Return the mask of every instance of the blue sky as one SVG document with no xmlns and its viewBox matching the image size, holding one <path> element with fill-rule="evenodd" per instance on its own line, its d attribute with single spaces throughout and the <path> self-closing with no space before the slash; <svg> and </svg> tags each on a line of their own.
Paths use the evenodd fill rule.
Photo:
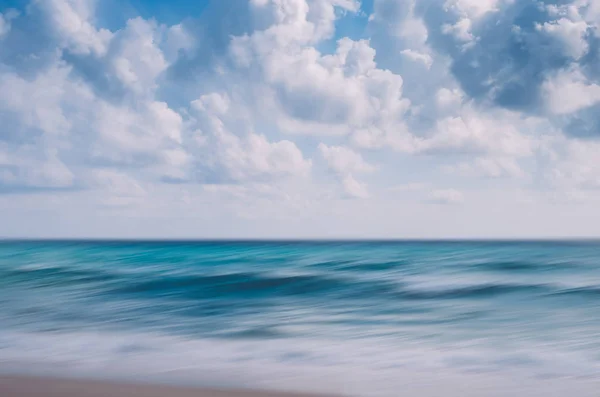
<svg viewBox="0 0 600 397">
<path fill-rule="evenodd" d="M 182 0 L 0 0 L 0 219 L 0 237 L 272 238 L 461 238 L 600 237 L 600 0 L 271 0 L 186 1 Z"/>
</svg>

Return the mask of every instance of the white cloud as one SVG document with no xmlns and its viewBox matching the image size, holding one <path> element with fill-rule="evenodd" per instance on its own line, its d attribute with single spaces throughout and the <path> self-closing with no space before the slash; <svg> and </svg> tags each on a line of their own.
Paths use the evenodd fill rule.
<svg viewBox="0 0 600 397">
<path fill-rule="evenodd" d="M 24 146 L 17 149 L 12 148 L 5 145 L 0 145 L 0 187 L 4 186 L 10 188 L 48 188 L 52 189 L 73 187 L 75 180 L 74 175 L 58 157 L 56 151 L 50 149 L 46 150 L 39 148 L 28 146 Z"/>
<path fill-rule="evenodd" d="M 284 140 L 270 143 L 264 135 L 251 134 L 241 139 L 231 134 L 224 133 L 218 136 L 219 141 L 222 146 L 221 157 L 222 166 L 228 169 L 234 179 L 242 180 L 256 176 L 265 175 L 281 176 L 290 175 L 306 176 L 310 171 L 312 162 L 304 158 L 302 153 L 292 141 Z"/>
<path fill-rule="evenodd" d="M 456 165 L 445 167 L 450 172 L 454 172 L 469 176 L 478 176 L 494 178 L 509 177 L 521 178 L 525 176 L 525 173 L 515 158 L 507 157 L 479 157 L 471 161 L 462 162 Z"/>
<path fill-rule="evenodd" d="M 349 174 L 349 175 L 345 176 L 342 181 L 344 190 L 347 195 L 354 198 L 368 198 L 369 194 L 366 185 L 356 180 L 353 176 Z"/>
<path fill-rule="evenodd" d="M 467 16 L 471 18 L 480 18 L 486 14 L 486 13 L 498 11 L 498 6 L 503 0 L 447 0 L 444 4 L 446 10 L 451 10 L 461 15 Z"/>
<path fill-rule="evenodd" d="M 83 54 L 87 54 L 104 55 L 107 49 L 107 45 L 111 38 L 111 32 L 105 29 L 97 29 L 94 25 L 92 20 L 95 9 L 95 1 L 87 0 L 33 0 L 33 4 L 37 7 L 47 16 L 55 33 L 62 42 L 62 45 L 76 53 Z"/>
<path fill-rule="evenodd" d="M 334 32 L 334 23 L 336 19 L 336 8 L 350 12 L 356 12 L 359 8 L 359 2 L 354 0 L 314 0 L 309 2 L 305 0 L 254 0 L 250 2 L 255 13 L 259 13 L 271 20 L 271 25 L 264 31 L 259 33 L 263 39 L 271 40 L 280 45 L 288 44 L 293 42 L 312 43 L 331 37 Z"/>
<path fill-rule="evenodd" d="M 374 126 L 358 129 L 354 132 L 351 138 L 353 144 L 358 147 L 369 149 L 377 149 L 390 148 L 396 151 L 406 153 L 418 153 L 424 140 L 423 138 L 411 134 L 407 127 L 404 123 L 394 124 L 391 123 L 380 127 Z"/>
<path fill-rule="evenodd" d="M 390 36 L 401 39 L 411 44 L 415 48 L 420 49 L 425 46 L 428 36 L 428 30 L 421 18 L 415 15 L 416 0 L 399 1 L 395 0 L 374 0 L 374 11 L 370 19 L 372 23 L 384 26 Z"/>
<path fill-rule="evenodd" d="M 6 132 L 16 134 L 15 139 L 22 140 L 28 135 L 36 134 L 36 130 L 49 134 L 60 135 L 68 132 L 72 123 L 64 114 L 63 108 L 65 101 L 76 106 L 76 100 L 72 102 L 68 100 L 70 96 L 76 97 L 87 96 L 86 88 L 68 81 L 69 68 L 59 64 L 40 74 L 31 80 L 25 79 L 14 73 L 9 72 L 0 74 L 0 109 L 15 118 L 16 125 L 12 129 L 20 129 Z"/>
<path fill-rule="evenodd" d="M 116 166 L 132 166 L 152 169 L 160 176 L 182 176 L 185 161 L 181 146 L 182 140 L 183 118 L 165 103 L 153 100 L 151 92 L 155 78 L 165 66 L 159 51 L 152 42 L 154 26 L 140 19 L 130 20 L 124 30 L 111 34 L 99 48 L 93 40 L 74 43 L 66 40 L 60 44 L 85 56 L 91 56 L 106 77 L 119 79 L 129 91 L 130 99 L 117 104 L 98 95 L 93 85 L 78 77 L 73 67 L 57 56 L 31 80 L 11 71 L 0 72 L 0 111 L 10 128 L 3 136 L 17 153 L 35 143 L 41 152 L 52 152 L 53 175 L 62 175 L 60 184 L 71 184 L 74 175 L 91 161 Z M 90 24 L 92 6 L 86 2 L 55 1 L 42 4 L 36 1 L 35 6 L 52 15 L 50 19 L 54 27 L 70 38 L 74 33 L 66 28 L 72 24 L 91 32 L 88 28 L 79 25 Z M 29 178 L 29 185 L 39 180 L 39 187 L 48 187 L 41 177 Z M 22 172 L 32 173 L 36 163 L 26 171 L 22 168 Z"/>
<path fill-rule="evenodd" d="M 460 191 L 453 189 L 437 189 L 439 190 L 434 190 L 429 194 L 428 201 L 433 203 L 440 204 L 450 204 L 454 205 L 463 203 L 464 199 L 463 195 Z"/>
<path fill-rule="evenodd" d="M 449 109 L 456 110 L 461 103 L 464 97 L 464 93 L 458 89 L 450 89 L 443 87 L 438 90 L 436 94 L 436 100 L 438 107 L 444 110 Z"/>
<path fill-rule="evenodd" d="M 472 26 L 472 21 L 468 18 L 462 18 L 454 24 L 444 24 L 442 27 L 442 32 L 449 35 L 453 35 L 457 40 L 465 42 L 472 42 L 475 38 L 471 32 Z"/>
<path fill-rule="evenodd" d="M 157 87 L 155 80 L 168 66 L 163 54 L 158 45 L 158 31 L 155 23 L 146 21 L 139 17 L 128 21 L 124 29 L 116 33 L 115 37 L 111 40 L 107 60 L 115 77 L 130 90 L 137 94 L 141 94 L 152 90 Z"/>
<path fill-rule="evenodd" d="M 433 63 L 433 58 L 429 54 L 409 49 L 401 50 L 401 54 L 410 59 L 414 61 L 420 62 L 424 64 L 424 66 L 428 69 L 430 69 Z"/>
<path fill-rule="evenodd" d="M 147 200 L 147 192 L 142 186 L 140 182 L 125 173 L 109 169 L 96 169 L 86 176 L 88 186 L 96 190 L 98 203 L 103 207 L 116 208 L 125 208 L 144 205 L 144 200 Z"/>
<path fill-rule="evenodd" d="M 600 26 L 600 3 L 596 0 L 573 0 L 562 4 L 550 4 L 546 5 L 546 9 L 549 15 L 557 19 L 551 23 L 557 23 L 565 19 L 564 26 L 557 28 L 565 36 L 571 36 L 571 39 L 575 42 L 579 40 L 579 33 L 583 28 L 582 21 L 588 24 L 587 28 L 590 34 L 599 35 L 597 27 Z M 576 46 L 581 46 L 577 42 Z"/>
<path fill-rule="evenodd" d="M 415 220 L 422 216 L 424 231 L 442 222 L 428 215 L 423 202 L 464 203 L 463 192 L 439 186 L 468 186 L 469 200 L 460 210 L 472 215 L 493 201 L 507 219 L 518 219 L 521 211 L 508 192 L 517 186 L 541 201 L 549 187 L 556 195 L 593 197 L 599 185 L 596 138 L 584 142 L 561 134 L 560 127 L 576 117 L 596 117 L 584 111 L 600 102 L 600 89 L 589 37 L 597 32 L 599 8 L 588 0 L 579 0 L 546 9 L 548 20 L 540 20 L 538 30 L 515 29 L 510 33 L 523 50 L 521 59 L 512 56 L 504 36 L 489 37 L 526 19 L 516 0 L 451 0 L 423 5 L 414 1 L 376 0 L 367 28 L 359 30 L 365 39 L 355 41 L 336 32 L 336 19 L 345 14 L 344 24 L 364 23 L 356 0 L 252 0 L 235 12 L 236 21 L 216 19 L 211 6 L 200 19 L 183 20 L 171 27 L 136 16 L 112 31 L 102 27 L 92 0 L 33 0 L 20 16 L 6 11 L 0 17 L 0 201 L 18 207 L 5 192 L 18 193 L 21 200 L 29 190 L 70 203 L 82 213 L 98 205 L 109 211 L 124 211 L 151 219 L 158 214 L 200 214 L 220 225 L 239 220 L 273 220 L 270 231 L 289 228 L 296 214 L 308 217 L 305 232 L 317 224 L 344 231 L 351 215 L 361 214 L 365 225 L 379 233 L 379 223 L 399 224 L 392 213 Z M 508 190 L 490 192 L 480 177 L 507 178 L 497 182 Z M 547 60 L 570 55 L 568 69 L 559 70 Z M 545 77 L 545 83 L 531 83 L 533 76 Z M 40 37 L 29 37 L 34 22 Z M 453 211 L 438 206 L 439 216 Z M 376 177 L 367 179 L 366 173 L 378 170 Z M 455 35 L 458 43 L 443 34 Z M 416 182 L 397 186 L 408 179 Z M 370 200 L 341 200 L 350 197 Z"/>
<path fill-rule="evenodd" d="M 477 114 L 474 109 L 465 108 L 460 116 L 453 116 L 442 119 L 437 122 L 435 135 L 421 143 L 421 150 L 427 152 L 448 151 L 472 153 L 481 153 L 500 154 L 518 157 L 529 156 L 533 153 L 536 143 L 534 139 L 523 134 L 518 128 L 518 118 L 508 112 L 492 117 L 482 114 Z"/>
<path fill-rule="evenodd" d="M 549 176 L 555 188 L 561 191 L 576 192 L 581 190 L 596 189 L 600 189 L 600 156 L 600 142 L 575 141 L 562 142 L 561 147 L 557 148 L 555 154 L 557 160 L 550 171 Z"/>
<path fill-rule="evenodd" d="M 360 154 L 346 147 L 334 146 L 328 146 L 322 143 L 318 147 L 321 154 L 333 171 L 337 173 L 343 174 L 357 172 L 355 173 L 369 172 L 374 171 L 376 167 L 366 162 Z"/>
<path fill-rule="evenodd" d="M 588 81 L 582 73 L 576 69 L 572 69 L 559 72 L 545 81 L 542 87 L 546 99 L 546 103 L 549 111 L 555 114 L 569 114 L 593 105 L 600 101 L 600 85 Z"/>
<path fill-rule="evenodd" d="M 466 43 L 470 43 L 477 38 L 472 34 L 473 25 L 488 13 L 498 11 L 498 6 L 504 0 L 446 0 L 444 7 L 447 12 L 451 12 L 458 16 L 458 20 L 452 24 L 444 24 L 442 27 L 442 33 L 453 35 L 458 40 Z"/>
<path fill-rule="evenodd" d="M 596 0 L 578 0 L 574 3 L 580 8 L 580 12 L 583 13 L 584 19 L 590 23 L 596 26 L 600 26 L 600 3 Z M 597 29 L 594 29 L 594 34 L 600 34 Z"/>
<path fill-rule="evenodd" d="M 318 148 L 322 156 L 327 163 L 330 169 L 340 177 L 344 191 L 348 196 L 359 198 L 364 198 L 368 197 L 368 193 L 366 185 L 358 181 L 354 178 L 353 174 L 358 173 L 366 173 L 374 171 L 377 168 L 365 161 L 360 154 L 346 147 L 334 146 L 328 146 L 321 143 Z"/>
<path fill-rule="evenodd" d="M 557 20 L 536 25 L 537 29 L 542 31 L 562 42 L 565 52 L 577 60 L 587 53 L 588 49 L 588 44 L 585 38 L 586 33 L 588 29 L 588 25 L 584 20 L 574 21 L 567 18 L 561 18 Z"/>
<path fill-rule="evenodd" d="M 309 175 L 312 167 L 312 160 L 305 159 L 302 152 L 292 141 L 286 140 L 271 142 L 263 135 L 255 133 L 247 121 L 241 121 L 245 126 L 244 130 L 235 131 L 229 127 L 233 128 L 240 122 L 235 118 L 242 112 L 237 112 L 237 108 L 232 108 L 231 100 L 226 94 L 212 93 L 203 96 L 192 102 L 191 106 L 197 112 L 199 127 L 196 131 L 202 131 L 204 138 L 200 146 L 204 146 L 208 141 L 208 146 L 199 148 L 206 158 L 197 160 L 214 172 L 216 167 L 225 172 L 228 178 L 241 182 L 263 178 L 268 176 L 272 177 L 293 176 L 305 177 Z"/>
<path fill-rule="evenodd" d="M 374 61 L 375 52 L 367 40 L 355 41 L 345 38 L 338 41 L 335 53 L 328 55 L 322 54 L 312 47 L 265 45 L 265 35 L 248 36 L 233 40 L 231 53 L 238 66 L 237 73 L 250 73 L 253 84 L 250 95 L 260 98 L 253 111 L 258 114 L 268 114 L 280 130 L 289 133 L 319 135 L 352 135 L 352 141 L 363 147 L 401 146 L 403 141 L 412 139 L 407 131 L 397 138 L 394 131 L 406 131 L 403 119 L 411 103 L 402 96 L 403 79 L 399 76 L 387 70 L 379 69 Z"/>
<path fill-rule="evenodd" d="M 524 133 L 519 128 L 527 126 L 518 116 L 509 112 L 500 112 L 496 114 L 478 113 L 477 109 L 473 108 L 468 105 L 461 108 L 458 112 L 438 120 L 427 136 L 418 136 L 410 133 L 404 125 L 392 126 L 388 129 L 371 128 L 357 131 L 353 137 L 353 143 L 359 147 L 368 148 L 376 148 L 389 147 L 399 152 L 414 154 L 453 154 L 478 155 L 485 154 L 518 157 L 527 157 L 532 155 L 536 149 L 537 143 L 536 136 L 530 136 Z"/>
<path fill-rule="evenodd" d="M 181 135 L 182 119 L 180 115 L 168 107 L 167 103 L 157 102 L 140 103 L 139 108 L 131 109 L 116 107 L 103 103 L 98 110 L 97 116 L 99 133 L 102 139 L 127 152 L 153 152 L 162 145 L 161 141 L 166 140 L 175 144 L 181 143 Z"/>
<path fill-rule="evenodd" d="M 166 35 L 164 48 L 165 56 L 171 62 L 175 61 L 179 55 L 179 51 L 191 51 L 196 43 L 196 38 L 186 30 L 182 24 L 177 24 L 168 28 L 165 34 Z"/>
<path fill-rule="evenodd" d="M 203 111 L 220 116 L 224 115 L 229 109 L 230 105 L 230 100 L 228 94 L 210 93 L 202 96 L 198 99 L 191 102 L 191 107 L 199 111 Z"/>
<path fill-rule="evenodd" d="M 267 47 L 268 51 L 259 54 L 254 58 L 247 53 L 251 47 L 262 46 L 262 36 L 235 40 L 232 44 L 234 58 L 241 68 L 249 67 L 252 74 L 256 73 L 257 84 L 263 83 L 263 92 L 269 92 L 274 100 L 273 104 L 280 127 L 300 126 L 299 131 L 289 132 L 305 132 L 310 129 L 322 134 L 348 133 L 356 129 L 386 120 L 400 121 L 410 102 L 402 97 L 403 79 L 387 70 L 378 69 L 374 61 L 375 53 L 367 41 L 353 41 L 347 38 L 341 39 L 335 53 L 331 55 L 323 55 L 312 47 L 298 48 L 285 46 L 280 48 Z M 246 64 L 250 58 L 252 64 Z"/>
</svg>

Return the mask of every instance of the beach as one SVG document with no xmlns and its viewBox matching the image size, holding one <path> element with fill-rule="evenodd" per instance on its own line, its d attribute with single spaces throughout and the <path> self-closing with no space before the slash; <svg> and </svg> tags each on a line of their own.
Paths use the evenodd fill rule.
<svg viewBox="0 0 600 397">
<path fill-rule="evenodd" d="M 263 397 L 310 397 L 306 394 L 290 393 L 267 391 L 222 390 L 201 388 L 190 388 L 160 385 L 124 383 L 116 383 L 93 380 L 67 379 L 40 377 L 27 377 L 12 376 L 8 377 L 0 377 L 0 396 L 5 397 L 139 397 Z"/>
</svg>

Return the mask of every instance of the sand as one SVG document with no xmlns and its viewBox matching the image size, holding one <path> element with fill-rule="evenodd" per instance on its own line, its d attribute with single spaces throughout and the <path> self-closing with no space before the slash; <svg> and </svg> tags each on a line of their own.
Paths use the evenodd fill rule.
<svg viewBox="0 0 600 397">
<path fill-rule="evenodd" d="M 115 383 L 100 381 L 47 378 L 37 377 L 23 377 L 12 376 L 8 377 L 0 377 L 0 396 L 5 397 L 309 397 L 308 395 L 291 393 L 233 390 L 219 390 L 196 388 L 188 388 L 158 385 L 150 385 Z"/>
</svg>

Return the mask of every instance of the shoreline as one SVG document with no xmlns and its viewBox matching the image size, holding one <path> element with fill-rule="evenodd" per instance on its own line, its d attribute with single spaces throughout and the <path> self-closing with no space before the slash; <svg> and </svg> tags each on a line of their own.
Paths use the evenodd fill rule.
<svg viewBox="0 0 600 397">
<path fill-rule="evenodd" d="M 160 384 L 118 382 L 86 379 L 75 379 L 39 376 L 0 376 L 0 396 L 5 397 L 124 397 L 233 397 L 327 397 L 323 395 L 319 395 L 288 392 L 251 390 L 184 387 Z"/>
</svg>

